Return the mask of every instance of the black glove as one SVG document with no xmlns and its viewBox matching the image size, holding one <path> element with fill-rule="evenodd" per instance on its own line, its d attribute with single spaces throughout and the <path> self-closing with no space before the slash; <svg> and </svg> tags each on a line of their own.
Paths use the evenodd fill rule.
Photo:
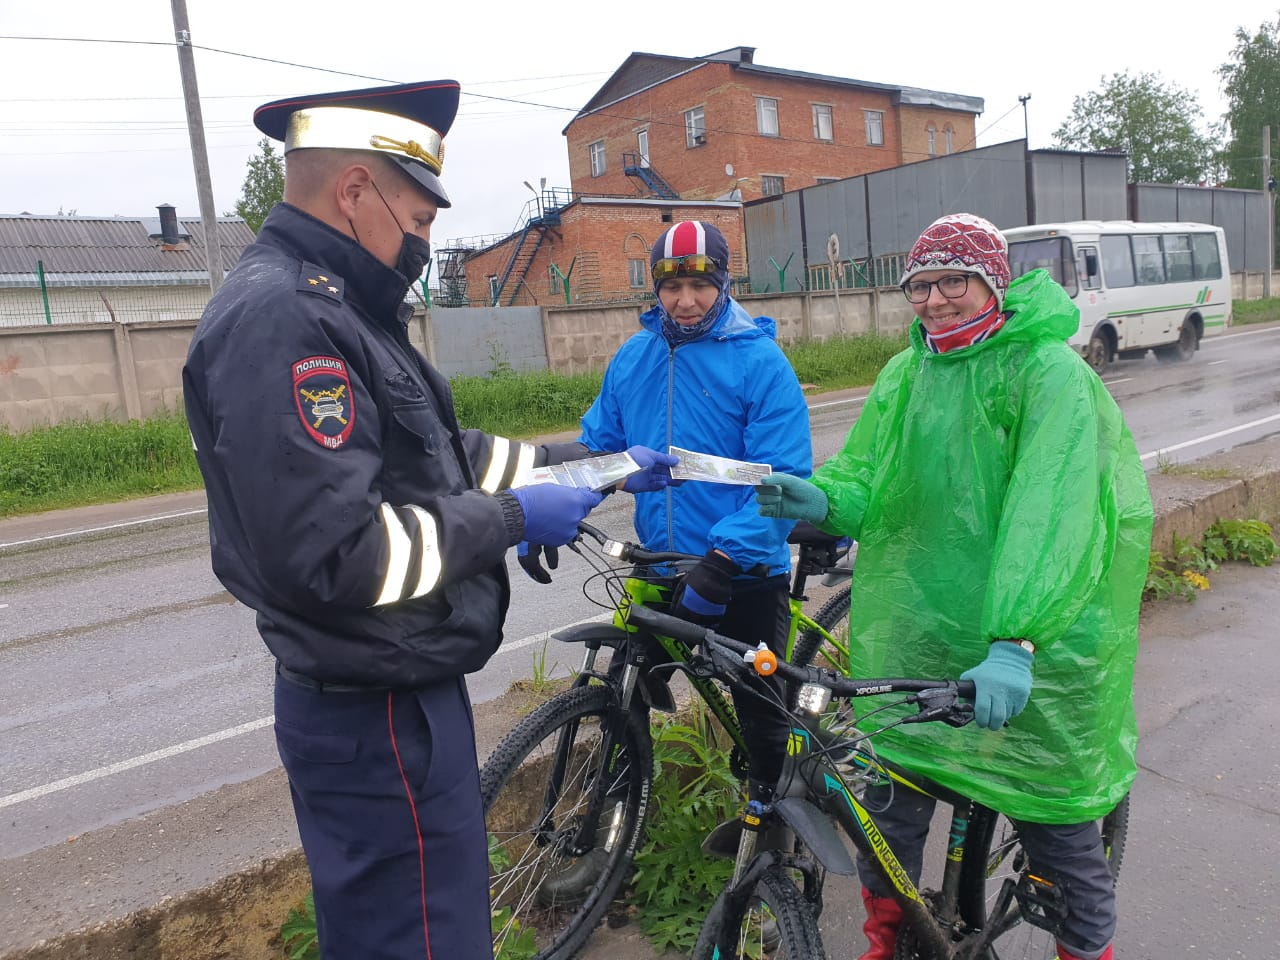
<svg viewBox="0 0 1280 960">
<path fill-rule="evenodd" d="M 536 543 L 532 544 L 528 541 L 521 541 L 517 549 L 518 563 L 531 578 L 537 582 L 547 585 L 553 581 L 548 569 L 553 570 L 558 567 L 558 548 L 554 546 L 546 546 Z M 540 560 L 545 555 L 546 565 L 545 569 Z"/>
<path fill-rule="evenodd" d="M 702 559 L 686 573 L 676 588 L 672 598 L 671 611 L 673 615 L 697 624 L 714 627 L 722 619 L 732 595 L 732 579 L 741 570 L 731 559 L 713 550 L 709 550 Z"/>
</svg>

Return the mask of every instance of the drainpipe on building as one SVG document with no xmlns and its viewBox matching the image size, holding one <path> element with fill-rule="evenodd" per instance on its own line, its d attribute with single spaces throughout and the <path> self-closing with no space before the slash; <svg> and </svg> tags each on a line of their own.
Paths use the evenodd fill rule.
<svg viewBox="0 0 1280 960">
<path fill-rule="evenodd" d="M 47 325 L 51 325 L 52 321 L 48 294 L 43 264 L 42 260 L 37 260 L 37 270 Z"/>
</svg>

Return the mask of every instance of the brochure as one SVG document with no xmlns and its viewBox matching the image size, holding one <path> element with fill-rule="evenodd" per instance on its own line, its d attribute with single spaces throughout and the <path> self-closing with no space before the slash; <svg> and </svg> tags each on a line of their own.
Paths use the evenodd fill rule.
<svg viewBox="0 0 1280 960">
<path fill-rule="evenodd" d="M 670 470 L 673 479 L 690 480 L 739 485 L 753 485 L 773 472 L 769 464 L 745 462 L 670 446 L 668 452 L 678 457 L 680 462 Z"/>
<path fill-rule="evenodd" d="M 623 452 L 533 468 L 517 481 L 513 486 L 526 486 L 539 483 L 555 483 L 560 485 L 581 487 L 598 491 L 611 486 L 642 469 L 629 454 Z"/>
</svg>

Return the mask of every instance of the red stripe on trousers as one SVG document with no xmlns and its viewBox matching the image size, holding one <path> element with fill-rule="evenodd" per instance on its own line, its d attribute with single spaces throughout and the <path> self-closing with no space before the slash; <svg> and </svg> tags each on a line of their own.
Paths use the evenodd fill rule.
<svg viewBox="0 0 1280 960">
<path fill-rule="evenodd" d="M 389 735 L 413 818 L 419 853 L 420 885 L 424 931 L 424 943 L 428 960 L 432 960 L 427 923 L 427 912 L 425 896 L 425 860 L 421 832 L 415 803 L 408 783 L 395 739 L 392 705 L 392 695 L 389 691 L 387 699 Z"/>
</svg>

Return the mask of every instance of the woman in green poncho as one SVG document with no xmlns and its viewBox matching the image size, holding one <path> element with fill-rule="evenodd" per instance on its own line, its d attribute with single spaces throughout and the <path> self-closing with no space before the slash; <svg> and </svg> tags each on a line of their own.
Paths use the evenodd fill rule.
<svg viewBox="0 0 1280 960">
<path fill-rule="evenodd" d="M 1011 282 L 1005 240 L 991 223 L 967 213 L 942 217 L 923 232 L 909 255 L 901 284 L 918 317 L 910 332 L 910 347 L 885 365 L 841 451 L 816 471 L 811 481 L 776 473 L 758 496 L 761 514 L 802 519 L 858 540 L 850 622 L 854 676 L 959 676 L 976 681 L 975 726 L 958 729 L 933 723 L 895 728 L 876 738 L 881 754 L 973 797 L 1017 821 L 1031 860 L 1065 892 L 1069 914 L 1058 936 L 1061 960 L 1109 960 L 1116 919 L 1114 889 L 1096 824 L 1123 796 L 1135 776 L 1136 728 L 1131 695 L 1140 603 L 1148 559 L 1153 512 L 1146 478 L 1122 415 L 1098 377 L 1065 342 L 1078 328 L 1078 309 L 1045 271 L 1036 270 Z M 908 872 L 917 883 L 933 801 L 898 790 L 883 825 Z M 869 864 L 859 862 L 870 947 L 861 960 L 891 959 L 901 911 Z"/>
</svg>

